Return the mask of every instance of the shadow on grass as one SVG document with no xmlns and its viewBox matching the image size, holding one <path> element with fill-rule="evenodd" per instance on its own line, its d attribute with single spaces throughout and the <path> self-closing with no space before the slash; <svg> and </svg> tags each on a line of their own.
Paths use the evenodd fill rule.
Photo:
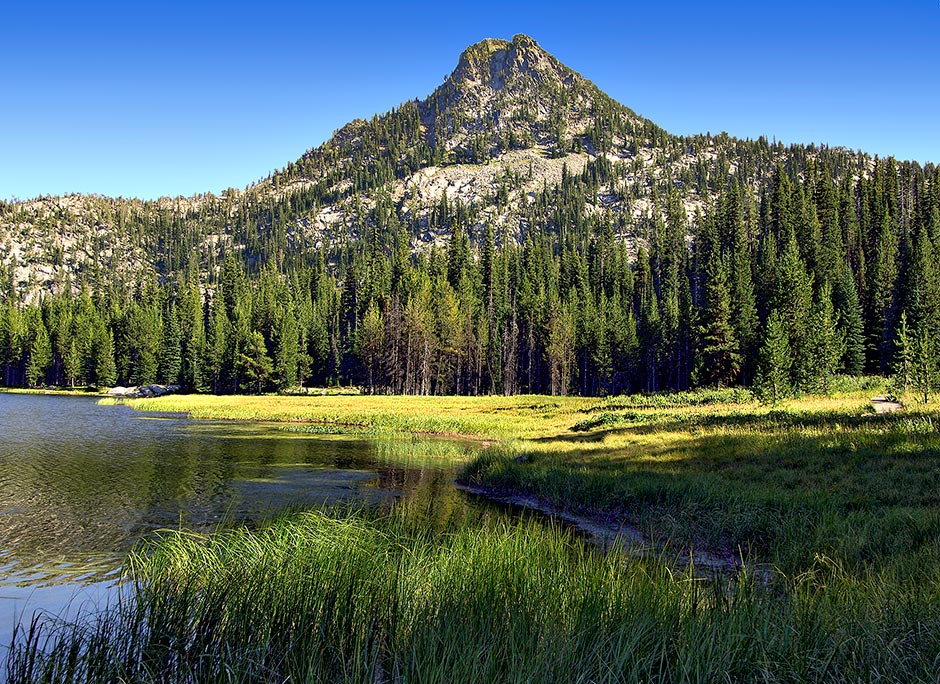
<svg viewBox="0 0 940 684">
<path fill-rule="evenodd" d="M 871 428 L 909 433 L 927 434 L 940 432 L 940 417 L 931 412 L 907 411 L 877 414 L 868 410 L 806 411 L 791 409 L 773 409 L 765 413 L 744 410 L 725 413 L 684 413 L 659 411 L 646 413 L 631 411 L 616 413 L 603 413 L 578 422 L 569 429 L 582 435 L 569 437 L 570 441 L 584 441 L 587 434 L 601 437 L 611 434 L 629 434 L 644 435 L 684 429 L 744 430 L 763 433 L 798 430 L 837 431 Z M 538 441 L 549 441 L 556 438 L 546 437 Z"/>
<path fill-rule="evenodd" d="M 562 508 L 620 517 L 644 528 L 652 535 L 723 552 L 740 548 L 795 572 L 812 565 L 818 553 L 837 556 L 853 566 L 888 562 L 940 547 L 940 438 L 931 414 L 865 415 L 847 411 L 807 414 L 776 410 L 766 416 L 708 415 L 693 423 L 705 433 L 690 433 L 688 439 L 632 444 L 611 440 L 610 449 L 596 446 L 608 437 L 683 430 L 690 422 L 669 419 L 657 424 L 618 428 L 533 442 L 524 459 L 495 451 L 467 466 L 462 477 L 469 483 L 536 496 Z M 578 443 L 594 443 L 589 451 L 578 450 Z"/>
</svg>

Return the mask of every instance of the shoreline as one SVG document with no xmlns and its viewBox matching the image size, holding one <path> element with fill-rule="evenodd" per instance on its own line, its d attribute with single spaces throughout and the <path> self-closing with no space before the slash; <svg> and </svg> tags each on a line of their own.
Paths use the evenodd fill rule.
<svg viewBox="0 0 940 684">
<path fill-rule="evenodd" d="M 673 568 L 684 569 L 691 567 L 707 577 L 719 574 L 733 574 L 749 567 L 743 559 L 732 554 L 720 554 L 702 547 L 682 548 L 670 548 L 669 543 L 658 543 L 649 537 L 639 526 L 625 518 L 618 518 L 602 511 L 594 512 L 579 512 L 552 504 L 534 495 L 512 490 L 506 490 L 463 483 L 457 480 L 454 486 L 464 493 L 515 509 L 534 511 L 552 520 L 557 520 L 583 535 L 605 552 L 615 551 L 629 558 L 653 558 Z M 771 571 L 760 571 L 760 575 L 766 583 L 771 578 Z"/>
<path fill-rule="evenodd" d="M 495 504 L 533 511 L 547 518 L 560 521 L 583 535 L 604 552 L 615 551 L 627 558 L 655 558 L 673 567 L 703 569 L 705 576 L 736 573 L 746 567 L 745 560 L 726 549 L 715 549 L 699 544 L 671 547 L 669 542 L 660 543 L 650 537 L 634 522 L 611 511 L 599 510 L 585 513 L 574 502 L 570 506 L 558 505 L 523 490 L 502 489 L 471 484 L 461 480 L 459 475 L 454 481 L 455 489 Z M 184 411 L 184 415 L 191 420 L 200 420 L 239 423 L 268 423 L 288 425 L 306 425 L 343 428 L 357 428 L 382 433 L 425 438 L 454 439 L 478 444 L 485 450 L 507 444 L 510 440 L 467 433 L 381 427 L 367 422 L 351 422 L 299 417 L 281 417 L 195 416 Z M 158 413 L 160 408 L 134 405 L 150 399 L 126 399 L 119 397 L 107 397 L 107 405 L 124 405 L 141 412 Z M 770 572 L 760 571 L 759 575 L 769 582 Z"/>
<path fill-rule="evenodd" d="M 72 388 L 30 388 L 0 387 L 0 393 L 4 394 L 19 395 L 36 395 L 59 396 L 79 396 L 103 398 L 107 396 L 106 391 Z"/>
<path fill-rule="evenodd" d="M 934 432 L 936 408 L 907 406 L 904 411 L 875 412 L 870 387 L 828 396 L 802 397 L 773 407 L 716 398 L 708 394 L 599 398 L 527 396 L 435 397 L 389 396 L 175 395 L 151 399 L 102 398 L 101 403 L 120 404 L 139 412 L 176 412 L 193 420 L 273 424 L 303 435 L 350 429 L 368 434 L 458 440 L 468 444 L 454 453 L 453 462 L 461 466 L 456 485 L 499 504 L 528 508 L 565 521 L 596 537 L 605 549 L 629 528 L 630 545 L 684 560 L 688 555 L 694 565 L 733 571 L 742 566 L 772 565 L 787 576 L 814 566 L 820 554 L 840 557 L 862 570 L 870 552 L 855 541 L 855 501 L 846 493 L 878 485 L 876 505 L 863 522 L 878 532 L 871 543 L 879 559 L 889 543 L 894 519 L 907 514 L 894 505 L 900 487 L 879 475 L 885 467 L 924 466 L 911 448 L 924 449 L 923 437 Z M 916 530 L 909 535 L 912 554 L 925 546 L 936 511 L 929 482 L 912 474 L 904 488 L 922 498 Z M 587 416 L 601 418 L 586 429 L 578 429 Z"/>
</svg>

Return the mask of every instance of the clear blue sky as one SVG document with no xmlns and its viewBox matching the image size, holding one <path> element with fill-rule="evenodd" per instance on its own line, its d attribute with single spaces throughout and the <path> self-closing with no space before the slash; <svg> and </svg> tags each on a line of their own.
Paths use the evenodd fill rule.
<svg viewBox="0 0 940 684">
<path fill-rule="evenodd" d="M 262 3 L 48 3 L 10 2 L 3 11 L 4 34 L 0 44 L 0 198 L 79 192 L 151 197 L 244 187 L 321 143 L 348 120 L 387 110 L 401 101 L 429 94 L 453 68 L 463 47 L 484 38 L 526 33 L 615 98 L 676 134 L 726 131 L 741 138 L 765 135 L 787 142 L 819 142 L 925 162 L 940 162 L 940 1 L 909 2 L 763 3 L 513 3 L 333 3 L 330 7 L 273 1 Z"/>
</svg>

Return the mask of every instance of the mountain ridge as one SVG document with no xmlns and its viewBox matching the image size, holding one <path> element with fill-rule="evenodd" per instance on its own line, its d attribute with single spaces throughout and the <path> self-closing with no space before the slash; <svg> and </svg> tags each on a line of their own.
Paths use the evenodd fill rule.
<svg viewBox="0 0 940 684">
<path fill-rule="evenodd" d="M 662 214 L 661 198 L 677 192 L 688 215 L 698 213 L 731 176 L 754 189 L 780 165 L 797 168 L 811 159 L 832 168 L 837 175 L 866 173 L 873 158 L 842 148 L 770 145 L 765 139 L 742 140 L 729 136 L 673 136 L 604 93 L 587 79 L 560 62 L 528 36 L 519 33 L 509 41 L 489 38 L 465 48 L 447 79 L 423 100 L 411 100 L 370 120 L 356 119 L 337 130 L 328 140 L 244 189 L 144 200 L 78 194 L 39 198 L 0 207 L 0 246 L 5 247 L 2 263 L 19 292 L 27 298 L 74 284 L 100 260 L 115 269 L 123 258 L 130 268 L 169 278 L 180 258 L 166 258 L 167 244 L 177 238 L 201 251 L 198 269 L 206 280 L 224 252 L 240 251 L 264 262 L 272 249 L 257 250 L 255 244 L 278 240 L 277 253 L 337 245 L 368 233 L 376 207 L 390 200 L 398 222 L 409 224 L 415 250 L 445 241 L 452 227 L 434 218 L 441 202 L 459 204 L 468 214 L 470 234 L 478 235 L 486 223 L 492 223 L 510 239 L 521 240 L 531 221 L 530 209 L 541 189 L 560 186 L 566 174 L 602 173 L 594 196 L 585 204 L 588 213 L 615 215 L 621 239 L 634 241 L 643 224 Z M 166 232 L 152 240 L 135 238 L 152 230 Z"/>
<path fill-rule="evenodd" d="M 0 371 L 7 386 L 145 384 L 156 381 L 216 392 L 264 391 L 313 384 L 356 384 L 391 393 L 559 393 L 602 394 L 738 384 L 773 393 L 828 391 L 835 373 L 891 373 L 906 339 L 918 341 L 920 358 L 940 358 L 932 341 L 940 338 L 940 169 L 824 147 L 773 144 L 721 135 L 675 136 L 615 101 L 522 35 L 510 41 L 483 41 L 465 50 L 452 74 L 424 100 L 408 100 L 388 113 L 350 122 L 327 141 L 245 190 L 147 202 L 83 196 L 48 198 L 1 209 L 0 223 Z"/>
</svg>

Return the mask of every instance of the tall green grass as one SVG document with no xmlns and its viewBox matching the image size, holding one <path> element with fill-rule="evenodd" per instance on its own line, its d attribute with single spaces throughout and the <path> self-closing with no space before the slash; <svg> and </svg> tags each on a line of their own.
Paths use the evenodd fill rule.
<svg viewBox="0 0 940 684">
<path fill-rule="evenodd" d="M 736 554 L 742 551 L 753 560 L 773 563 L 786 572 L 798 572 L 812 565 L 818 553 L 837 558 L 854 570 L 872 564 L 907 564 L 915 574 L 924 568 L 911 560 L 923 554 L 940 554 L 940 426 L 937 407 L 920 407 L 878 417 L 861 404 L 836 410 L 799 407 L 770 410 L 755 406 L 697 413 L 659 411 L 626 411 L 619 422 L 602 413 L 575 424 L 577 431 L 566 440 L 522 441 L 502 444 L 479 455 L 463 470 L 462 480 L 479 487 L 537 496 L 556 506 L 626 519 L 645 530 L 651 537 Z"/>
<path fill-rule="evenodd" d="M 560 530 L 525 521 L 460 520 L 434 529 L 421 523 L 424 512 L 406 509 L 384 518 L 358 512 L 335 517 L 308 512 L 255 531 L 238 530 L 213 536 L 172 533 L 132 557 L 132 591 L 108 610 L 65 625 L 39 618 L 19 632 L 9 659 L 9 682 L 501 682 L 816 682 L 936 682 L 940 636 L 939 579 L 906 586 L 890 575 L 857 576 L 822 558 L 804 574 L 767 587 L 741 577 L 708 581 L 670 572 L 663 564 L 602 554 Z"/>
<path fill-rule="evenodd" d="M 687 391 L 673 391 L 609 396 L 602 402 L 586 408 L 584 412 L 607 411 L 628 408 L 676 408 L 722 404 L 746 404 L 754 401 L 754 395 L 749 389 L 741 387 L 731 388 L 706 388 Z"/>
<path fill-rule="evenodd" d="M 297 429 L 457 433 L 483 436 L 471 453 L 458 443 L 440 442 L 432 455 L 419 443 L 390 439 L 384 448 L 388 459 L 450 464 L 472 457 L 461 476 L 468 482 L 634 523 L 667 547 L 702 546 L 774 565 L 774 571 L 704 578 L 693 569 L 675 570 L 667 562 L 602 553 L 562 530 L 462 506 L 430 489 L 389 513 L 303 514 L 256 531 L 238 530 L 207 538 L 177 532 L 135 555 L 130 570 L 134 591 L 105 612 L 68 624 L 39 619 L 21 631 L 10 658 L 10 681 L 199 682 L 204 681 L 439 682 L 938 682 L 940 662 L 940 424 L 936 407 L 910 407 L 901 413 L 875 416 L 867 399 L 881 386 L 846 380 L 842 397 L 806 398 L 770 409 L 733 390 L 599 400 L 542 398 L 331 398 L 323 402 L 294 398 L 175 398 L 173 408 L 208 417 L 309 422 Z M 135 406 L 167 411 L 172 404 L 160 400 Z"/>
</svg>

